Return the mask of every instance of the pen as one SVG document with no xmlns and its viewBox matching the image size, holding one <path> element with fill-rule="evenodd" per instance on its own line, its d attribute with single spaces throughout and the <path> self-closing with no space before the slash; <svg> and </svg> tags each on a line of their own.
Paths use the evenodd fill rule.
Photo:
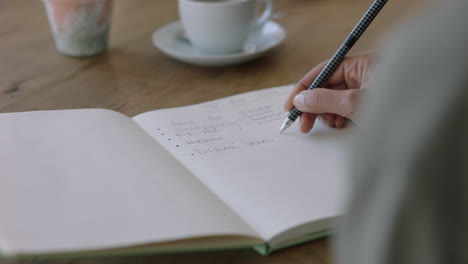
<svg viewBox="0 0 468 264">
<path fill-rule="evenodd" d="M 321 87 L 330 76 L 333 73 L 349 51 L 367 28 L 383 7 L 386 4 L 387 0 L 375 0 L 348 36 L 326 65 L 308 88 L 309 91 L 315 88 Z M 280 129 L 280 133 L 284 132 L 302 113 L 294 107 L 288 115 L 282 125 Z"/>
</svg>

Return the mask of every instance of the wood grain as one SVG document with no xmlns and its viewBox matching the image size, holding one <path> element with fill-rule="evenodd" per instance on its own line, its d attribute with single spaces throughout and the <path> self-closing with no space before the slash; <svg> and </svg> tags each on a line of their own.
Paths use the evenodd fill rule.
<svg viewBox="0 0 468 264">
<path fill-rule="evenodd" d="M 90 108 L 106 108 L 115 110 L 131 116 L 150 110 L 192 104 L 248 91 L 296 82 L 316 64 L 331 56 L 370 4 L 372 0 L 275 0 L 276 20 L 285 28 L 287 35 L 285 42 L 269 54 L 257 60 L 240 65 L 221 68 L 203 68 L 181 63 L 165 56 L 152 45 L 150 38 L 153 31 L 164 24 L 178 19 L 177 2 L 173 0 L 137 0 L 115 1 L 109 47 L 108 51 L 100 55 L 87 58 L 76 58 L 66 57 L 56 52 L 44 9 L 40 0 L 0 0 L 0 112 L 9 112 L 51 109 Z M 284 250 L 267 257 L 260 256 L 250 250 L 241 250 L 149 256 L 125 257 L 116 258 L 52 261 L 43 263 L 246 263 L 308 263 L 317 264 L 332 263 L 329 240 L 323 239 Z M 391 28 L 403 21 L 406 14 L 413 12 L 422 1 L 391 0 L 353 49 L 352 54 L 372 49 L 379 38 L 388 34 Z M 0 264 L 11 263 L 0 259 Z"/>
</svg>

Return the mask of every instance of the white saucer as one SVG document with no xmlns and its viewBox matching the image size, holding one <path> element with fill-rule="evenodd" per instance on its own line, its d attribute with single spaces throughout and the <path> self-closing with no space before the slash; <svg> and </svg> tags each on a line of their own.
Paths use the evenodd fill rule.
<svg viewBox="0 0 468 264">
<path fill-rule="evenodd" d="M 248 61 L 258 57 L 269 51 L 280 44 L 285 38 L 285 31 L 280 25 L 272 21 L 268 21 L 264 26 L 260 33 L 250 38 L 244 47 L 244 50 L 237 53 L 223 54 L 218 55 L 204 54 L 200 53 L 191 46 L 190 41 L 186 38 L 180 21 L 176 21 L 165 25 L 156 30 L 152 36 L 152 41 L 154 45 L 167 55 L 175 59 L 192 64 L 203 66 L 223 66 L 236 64 Z"/>
</svg>

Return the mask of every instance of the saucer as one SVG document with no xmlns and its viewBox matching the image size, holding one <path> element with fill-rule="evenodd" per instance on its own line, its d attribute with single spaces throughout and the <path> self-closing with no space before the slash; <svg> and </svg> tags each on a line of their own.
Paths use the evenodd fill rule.
<svg viewBox="0 0 468 264">
<path fill-rule="evenodd" d="M 185 35 L 180 21 L 176 21 L 165 25 L 156 30 L 152 36 L 152 43 L 165 54 L 175 59 L 188 63 L 203 66 L 223 66 L 237 64 L 254 59 L 264 54 L 280 44 L 285 38 L 285 30 L 277 23 L 269 20 L 263 27 L 258 34 L 249 38 L 242 51 L 236 53 L 224 54 L 203 54 L 196 50 Z"/>
</svg>

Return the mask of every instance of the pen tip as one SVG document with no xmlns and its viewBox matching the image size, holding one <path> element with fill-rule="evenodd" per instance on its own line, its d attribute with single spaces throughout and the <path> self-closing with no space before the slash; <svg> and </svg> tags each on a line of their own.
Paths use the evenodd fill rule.
<svg viewBox="0 0 468 264">
<path fill-rule="evenodd" d="M 283 125 L 280 129 L 280 132 L 278 133 L 282 134 L 284 132 L 285 128 Z"/>
<path fill-rule="evenodd" d="M 281 134 L 291 125 L 293 121 L 292 121 L 288 118 L 286 118 L 283 124 L 280 129 L 280 134 Z"/>
</svg>

